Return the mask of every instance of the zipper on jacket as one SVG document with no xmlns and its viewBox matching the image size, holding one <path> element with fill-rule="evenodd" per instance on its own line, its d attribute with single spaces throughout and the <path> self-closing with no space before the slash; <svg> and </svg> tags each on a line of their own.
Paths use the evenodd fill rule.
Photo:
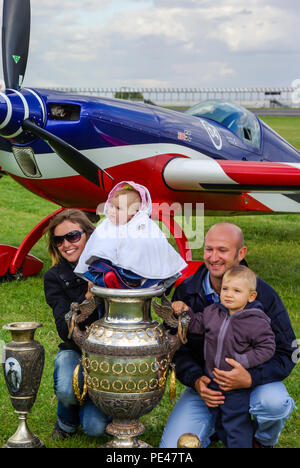
<svg viewBox="0 0 300 468">
<path fill-rule="evenodd" d="M 224 340 L 228 327 L 230 323 L 231 317 L 230 315 L 227 315 L 224 320 L 221 327 L 220 326 L 220 331 L 218 337 L 217 349 L 215 357 L 215 364 L 216 368 L 220 369 L 220 364 L 222 355 L 222 351 L 224 346 Z"/>
</svg>

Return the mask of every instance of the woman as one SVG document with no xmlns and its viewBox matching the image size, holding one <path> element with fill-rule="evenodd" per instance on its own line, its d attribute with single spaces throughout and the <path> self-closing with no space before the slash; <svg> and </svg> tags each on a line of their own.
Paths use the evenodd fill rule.
<svg viewBox="0 0 300 468">
<path fill-rule="evenodd" d="M 44 285 L 46 301 L 52 309 L 58 333 L 63 342 L 59 345 L 60 349 L 55 359 L 54 382 L 54 390 L 58 400 L 57 420 L 51 436 L 57 438 L 64 438 L 75 433 L 79 425 L 87 435 L 98 436 L 104 433 L 109 418 L 105 415 L 93 404 L 91 400 L 87 397 L 83 406 L 79 406 L 73 391 L 72 382 L 73 373 L 81 357 L 81 352 L 73 340 L 68 338 L 68 329 L 65 316 L 70 310 L 71 302 L 81 303 L 87 297 L 88 289 L 88 283 L 75 275 L 74 270 L 87 241 L 94 230 L 94 226 L 82 211 L 73 209 L 66 209 L 52 218 L 47 230 L 48 249 L 54 265 L 44 276 Z M 96 309 L 86 321 L 79 324 L 82 329 L 99 319 L 99 313 Z M 82 386 L 83 377 L 81 372 L 79 382 Z"/>
</svg>

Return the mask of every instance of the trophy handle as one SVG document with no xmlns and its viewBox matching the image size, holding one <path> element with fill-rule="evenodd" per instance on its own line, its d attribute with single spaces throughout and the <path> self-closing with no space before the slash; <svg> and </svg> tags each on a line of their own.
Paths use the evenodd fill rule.
<svg viewBox="0 0 300 468">
<path fill-rule="evenodd" d="M 186 312 L 184 311 L 177 317 L 174 315 L 171 303 L 166 297 L 164 294 L 162 297 L 161 304 L 160 304 L 154 300 L 153 303 L 153 307 L 155 312 L 159 317 L 163 319 L 166 324 L 175 330 L 177 327 L 177 344 L 172 343 L 174 347 L 182 345 L 187 343 L 187 334 L 190 318 Z M 169 341 L 174 342 L 174 334 L 172 338 L 171 333 L 168 333 L 169 337 Z"/>
<path fill-rule="evenodd" d="M 169 397 L 171 403 L 173 403 L 175 399 L 176 395 L 176 377 L 175 364 L 171 362 L 176 351 L 183 345 L 187 343 L 187 334 L 190 318 L 184 310 L 178 317 L 174 315 L 171 302 L 170 302 L 163 293 L 160 304 L 154 300 L 153 303 L 153 308 L 155 312 L 159 317 L 163 319 L 166 324 L 173 330 L 177 328 L 177 333 L 178 334 L 174 335 L 171 330 L 167 330 L 167 335 L 169 343 L 170 349 L 169 357 L 170 361 L 169 365 L 171 368 L 170 384 Z"/>
<path fill-rule="evenodd" d="M 68 339 L 71 339 L 73 334 L 76 322 L 76 313 L 72 313 L 72 315 L 69 321 L 68 322 L 68 328 L 69 332 L 68 335 Z"/>
<path fill-rule="evenodd" d="M 68 339 L 72 339 L 75 343 L 81 350 L 83 342 L 85 340 L 86 336 L 86 331 L 80 330 L 76 318 L 77 320 L 77 313 L 75 312 L 70 311 L 65 317 L 67 324 L 69 332 L 68 335 Z"/>
<path fill-rule="evenodd" d="M 68 334 L 68 339 L 73 339 L 77 346 L 81 349 L 83 342 L 86 337 L 86 331 L 84 331 L 79 328 L 79 324 L 86 321 L 98 306 L 100 302 L 99 298 L 92 296 L 92 297 L 84 301 L 80 304 L 75 302 L 71 303 L 70 310 L 65 316 L 65 320 L 67 324 L 69 333 Z"/>
<path fill-rule="evenodd" d="M 178 317 L 178 334 L 181 344 L 186 344 L 188 340 L 187 339 L 187 333 L 189 325 L 190 319 L 188 315 L 184 312 Z"/>
</svg>

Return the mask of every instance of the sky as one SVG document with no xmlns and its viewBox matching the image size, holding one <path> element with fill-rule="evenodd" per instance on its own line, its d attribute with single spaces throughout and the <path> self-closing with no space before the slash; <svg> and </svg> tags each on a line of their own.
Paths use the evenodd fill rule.
<svg viewBox="0 0 300 468">
<path fill-rule="evenodd" d="M 58 0 L 31 0 L 32 13 L 30 51 L 24 85 L 34 87 L 127 87 L 191 88 L 212 87 L 254 87 L 291 86 L 293 81 L 300 78 L 300 30 L 299 26 L 300 0 Z"/>
</svg>

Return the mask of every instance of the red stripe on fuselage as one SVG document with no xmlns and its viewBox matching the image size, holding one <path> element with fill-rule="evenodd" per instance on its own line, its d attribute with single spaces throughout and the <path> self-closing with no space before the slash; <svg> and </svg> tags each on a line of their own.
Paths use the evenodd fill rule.
<svg viewBox="0 0 300 468">
<path fill-rule="evenodd" d="M 300 186 L 300 169 L 286 164 L 266 162 L 233 161 L 216 160 L 227 175 L 236 182 L 242 185 L 258 185 L 269 186 L 267 185 L 280 186 Z"/>
<path fill-rule="evenodd" d="M 203 203 L 206 212 L 245 212 L 249 211 L 260 212 L 268 212 L 273 211 L 259 202 L 248 196 L 248 193 L 214 193 L 202 191 L 198 192 L 177 191 L 169 189 L 164 182 L 162 176 L 163 169 L 169 160 L 180 155 L 168 154 L 156 156 L 149 158 L 123 164 L 106 169 L 107 171 L 114 179 L 114 184 L 124 180 L 132 180 L 148 187 L 152 198 L 153 203 L 160 203 L 165 202 L 170 204 L 177 203 L 183 206 L 186 203 L 191 203 L 195 208 L 196 203 Z M 85 179 L 80 175 L 76 176 L 50 179 L 27 179 L 16 176 L 12 176 L 16 181 L 34 193 L 61 206 L 68 207 L 80 207 L 87 210 L 95 210 L 99 204 L 106 201 L 108 193 Z"/>
</svg>

